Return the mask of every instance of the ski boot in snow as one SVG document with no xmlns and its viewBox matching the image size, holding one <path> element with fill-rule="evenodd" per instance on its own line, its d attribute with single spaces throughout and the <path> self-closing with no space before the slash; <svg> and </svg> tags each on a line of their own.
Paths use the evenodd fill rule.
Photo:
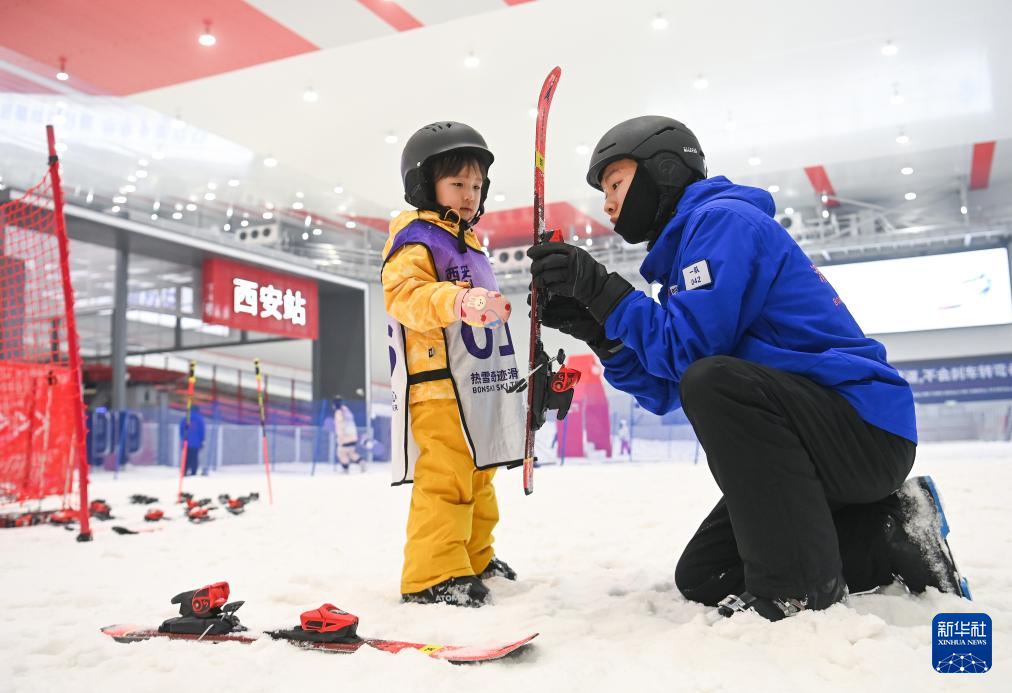
<svg viewBox="0 0 1012 693">
<path fill-rule="evenodd" d="M 508 580 L 514 581 L 518 578 L 516 572 L 502 560 L 494 556 L 478 578 L 483 581 L 495 577 L 502 577 Z"/>
<path fill-rule="evenodd" d="M 402 601 L 408 603 L 418 603 L 423 604 L 444 603 L 456 606 L 469 607 L 481 607 L 486 603 L 489 591 L 477 576 L 462 576 L 460 577 L 453 577 L 426 589 L 415 593 L 402 594 Z"/>
<path fill-rule="evenodd" d="M 848 594 L 847 587 L 842 574 L 826 583 L 813 593 L 809 593 L 805 598 L 773 598 L 761 597 L 745 591 L 741 596 L 730 595 L 718 603 L 717 613 L 721 616 L 730 617 L 739 612 L 751 611 L 756 613 L 770 621 L 778 621 L 795 615 L 804 610 L 823 610 L 837 603 L 846 601 Z"/>
<path fill-rule="evenodd" d="M 319 608 L 302 613 L 300 619 L 300 625 L 292 629 L 269 631 L 267 634 L 276 639 L 283 639 L 291 641 L 322 643 L 354 643 L 362 639 L 357 636 L 358 617 L 342 610 L 330 603 L 325 603 Z"/>
<path fill-rule="evenodd" d="M 241 625 L 235 612 L 243 605 L 243 601 L 227 603 L 230 590 L 227 582 L 217 582 L 199 589 L 181 593 L 172 598 L 171 603 L 179 604 L 180 616 L 168 619 L 159 626 L 159 632 L 168 633 L 194 634 L 202 637 L 206 635 L 219 635 L 246 630 L 245 626 Z"/>
<path fill-rule="evenodd" d="M 899 499 L 899 511 L 894 514 L 887 514 L 883 526 L 892 570 L 912 593 L 920 593 L 932 586 L 942 592 L 960 595 L 968 600 L 972 599 L 967 580 L 960 575 L 953 558 L 947 539 L 950 529 L 936 485 L 930 475 L 908 478 L 896 493 Z"/>
<path fill-rule="evenodd" d="M 97 519 L 105 521 L 113 519 L 110 506 L 103 499 L 94 499 L 89 505 L 90 516 Z"/>
</svg>

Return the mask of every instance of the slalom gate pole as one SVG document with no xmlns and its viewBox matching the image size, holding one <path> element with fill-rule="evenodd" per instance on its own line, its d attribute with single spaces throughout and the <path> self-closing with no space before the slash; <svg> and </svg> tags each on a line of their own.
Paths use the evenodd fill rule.
<svg viewBox="0 0 1012 693">
<path fill-rule="evenodd" d="M 261 368 L 259 359 L 255 359 L 254 361 L 260 422 L 263 454 L 267 483 L 269 503 L 273 504 L 270 470 L 269 455 L 266 431 L 265 416 L 264 394 L 262 384 Z"/>
<path fill-rule="evenodd" d="M 56 150 L 55 133 L 52 125 L 47 125 L 48 165 L 52 186 L 55 225 L 59 249 L 68 343 L 69 365 L 72 371 L 71 379 L 75 393 L 75 401 L 81 407 L 74 415 L 74 438 L 73 443 L 77 461 L 80 510 L 80 530 L 77 541 L 90 541 L 92 538 L 88 497 L 89 469 L 86 448 L 86 433 L 85 414 L 82 387 L 82 366 L 74 306 L 73 292 L 70 281 L 69 258 L 69 242 L 66 229 L 59 159 Z"/>
<path fill-rule="evenodd" d="M 182 447 L 180 462 L 179 482 L 177 494 L 177 503 L 182 502 L 182 488 L 188 450 L 188 438 L 189 432 L 192 401 L 196 379 L 195 369 L 197 364 L 192 359 L 189 364 L 189 370 L 185 418 Z"/>
</svg>

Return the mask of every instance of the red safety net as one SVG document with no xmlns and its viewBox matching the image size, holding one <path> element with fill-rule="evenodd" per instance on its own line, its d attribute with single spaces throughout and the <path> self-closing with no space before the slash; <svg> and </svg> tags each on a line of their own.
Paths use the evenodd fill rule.
<svg viewBox="0 0 1012 693">
<path fill-rule="evenodd" d="M 80 497 L 80 508 L 86 508 L 87 469 L 84 434 L 84 409 L 80 384 L 80 364 L 67 257 L 68 244 L 63 220 L 58 167 L 53 155 L 49 172 L 42 181 L 23 195 L 0 206 L 0 503 L 20 502 L 52 496 L 63 496 L 65 508 L 76 483 Z M 81 534 L 88 534 L 87 512 L 81 514 Z"/>
</svg>

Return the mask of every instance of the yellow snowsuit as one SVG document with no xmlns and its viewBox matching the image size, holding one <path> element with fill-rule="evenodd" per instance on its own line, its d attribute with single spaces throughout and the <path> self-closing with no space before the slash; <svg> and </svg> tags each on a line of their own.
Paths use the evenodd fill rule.
<svg viewBox="0 0 1012 693">
<path fill-rule="evenodd" d="M 498 505 L 492 480 L 496 469 L 478 470 L 463 434 L 456 397 L 449 379 L 410 384 L 409 407 L 412 421 L 411 433 L 420 451 L 415 466 L 401 584 L 402 594 L 418 592 L 453 577 L 481 574 L 494 556 L 492 531 L 499 519 Z M 440 282 L 427 249 L 419 245 L 405 245 L 387 260 L 395 235 L 417 218 L 430 222 L 456 237 L 459 227 L 428 211 L 404 212 L 390 222 L 390 235 L 383 251 L 382 281 L 386 311 L 406 329 L 405 351 L 408 374 L 448 367 L 443 330 L 460 319 L 453 311 L 455 297 L 464 283 Z M 464 239 L 471 248 L 482 250 L 476 235 L 469 229 Z"/>
</svg>

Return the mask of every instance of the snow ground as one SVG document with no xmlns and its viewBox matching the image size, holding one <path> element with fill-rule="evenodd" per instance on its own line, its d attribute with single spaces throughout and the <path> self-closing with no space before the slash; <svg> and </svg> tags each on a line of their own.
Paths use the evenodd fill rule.
<svg viewBox="0 0 1012 693">
<path fill-rule="evenodd" d="M 850 604 L 772 624 L 748 614 L 710 624 L 705 607 L 685 601 L 674 588 L 672 574 L 677 555 L 719 494 L 704 464 L 592 463 L 539 468 L 535 495 L 523 497 L 519 470 L 499 473 L 497 484 L 503 518 L 497 532 L 497 552 L 520 573 L 520 581 L 491 580 L 494 605 L 477 610 L 399 604 L 398 584 L 409 489 L 389 487 L 385 464 L 365 474 L 274 474 L 275 505 L 268 506 L 261 470 L 249 467 L 187 482 L 197 497 L 261 491 L 261 499 L 239 518 L 217 511 L 219 520 L 197 527 L 176 518 L 157 533 L 119 537 L 99 521 L 93 544 L 77 544 L 71 533 L 52 526 L 0 531 L 0 612 L 0 689 L 7 691 L 283 691 L 296 689 L 454 691 L 814 691 L 1012 690 L 1012 507 L 1012 444 L 967 443 L 922 445 L 914 473 L 934 475 L 942 491 L 953 530 L 950 543 L 977 599 L 973 604 L 935 592 L 914 599 L 895 586 L 884 594 L 853 597 Z M 540 631 L 533 648 L 514 660 L 460 668 L 411 651 L 395 656 L 373 650 L 345 656 L 300 651 L 282 642 L 209 645 L 159 641 L 122 645 L 99 634 L 99 627 L 122 621 L 156 625 L 176 612 L 171 596 L 224 578 L 232 584 L 232 599 L 247 600 L 239 615 L 252 629 L 296 624 L 300 612 L 329 601 L 361 617 L 361 634 L 448 644 L 496 644 Z M 970 677 L 937 674 L 931 663 L 931 620 L 937 612 L 988 613 L 994 621 L 994 670 Z M 144 508 L 126 502 L 135 492 L 171 499 L 177 482 L 169 469 L 136 469 L 113 478 L 101 473 L 92 482 L 92 497 L 106 498 L 122 525 L 140 526 Z"/>
</svg>

